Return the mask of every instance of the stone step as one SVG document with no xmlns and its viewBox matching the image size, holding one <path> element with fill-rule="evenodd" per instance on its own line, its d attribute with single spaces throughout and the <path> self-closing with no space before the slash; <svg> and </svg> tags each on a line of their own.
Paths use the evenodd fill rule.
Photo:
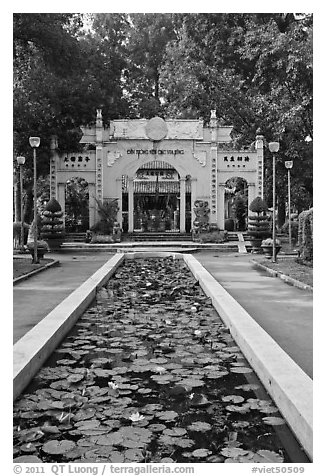
<svg viewBox="0 0 326 476">
<path fill-rule="evenodd" d="M 85 242 L 86 236 L 86 234 L 84 233 L 67 233 L 66 232 L 64 241 L 65 243 L 72 242 Z"/>
<path fill-rule="evenodd" d="M 178 241 L 192 241 L 192 235 L 189 233 L 176 233 L 170 232 L 172 233 L 131 233 L 126 235 L 122 235 L 123 241 L 134 241 L 139 242 L 148 241 L 155 242 Z"/>
</svg>

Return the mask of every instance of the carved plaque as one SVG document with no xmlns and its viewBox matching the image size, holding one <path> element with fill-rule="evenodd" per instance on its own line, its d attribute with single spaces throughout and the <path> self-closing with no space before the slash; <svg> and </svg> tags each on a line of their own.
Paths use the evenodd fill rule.
<svg viewBox="0 0 326 476">
<path fill-rule="evenodd" d="M 162 118 L 158 117 L 154 117 L 147 122 L 145 129 L 147 137 L 151 140 L 155 141 L 159 141 L 163 139 L 167 136 L 168 130 L 167 126 L 165 122 Z"/>
</svg>

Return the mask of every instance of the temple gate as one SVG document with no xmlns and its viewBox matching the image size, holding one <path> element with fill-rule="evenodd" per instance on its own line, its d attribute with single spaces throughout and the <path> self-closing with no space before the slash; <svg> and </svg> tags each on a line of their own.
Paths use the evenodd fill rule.
<svg viewBox="0 0 326 476">
<path fill-rule="evenodd" d="M 96 124 L 92 127 L 82 127 L 83 135 L 80 142 L 85 145 L 83 153 L 58 154 L 55 137 L 51 145 L 50 176 L 50 195 L 59 201 L 63 211 L 65 210 L 65 185 L 68 180 L 77 175 L 84 178 L 88 183 L 89 191 L 89 223 L 91 228 L 98 219 L 96 199 L 103 201 L 117 198 L 119 205 L 118 220 L 124 231 L 155 231 L 155 227 L 161 232 L 178 231 L 183 233 L 191 229 L 195 218 L 194 203 L 200 199 L 208 203 L 208 222 L 224 230 L 224 216 L 225 184 L 231 177 L 240 177 L 247 181 L 248 187 L 248 204 L 257 196 L 263 196 L 263 136 L 257 135 L 255 146 L 240 150 L 234 150 L 230 147 L 232 126 L 221 126 L 217 124 L 216 111 L 211 111 L 210 124 L 206 128 L 201 120 L 167 120 L 157 117 L 151 119 L 127 120 L 113 120 L 106 129 L 103 125 L 101 110 L 97 110 Z M 145 225 L 146 219 L 150 222 L 150 229 Z M 151 222 L 156 220 L 155 226 Z"/>
</svg>

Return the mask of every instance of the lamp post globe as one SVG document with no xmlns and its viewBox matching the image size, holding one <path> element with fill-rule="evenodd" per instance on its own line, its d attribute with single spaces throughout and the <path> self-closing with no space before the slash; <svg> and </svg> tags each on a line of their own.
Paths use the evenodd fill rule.
<svg viewBox="0 0 326 476">
<path fill-rule="evenodd" d="M 25 157 L 23 156 L 18 156 L 17 158 L 17 162 L 19 166 L 20 172 L 20 206 L 21 226 L 21 249 L 23 252 L 24 248 L 24 220 L 23 213 L 24 215 L 23 208 L 23 174 L 22 172 L 23 166 L 25 162 Z"/>
<path fill-rule="evenodd" d="M 38 258 L 37 247 L 37 184 L 36 161 L 36 148 L 38 148 L 40 144 L 40 138 L 38 137 L 30 137 L 29 139 L 29 143 L 30 145 L 33 149 L 33 157 L 34 179 L 34 231 L 34 252 L 33 263 L 35 264 L 39 262 Z"/>
<path fill-rule="evenodd" d="M 275 221 L 276 215 L 275 211 L 276 205 L 276 200 L 275 179 L 276 172 L 275 159 L 275 155 L 279 150 L 280 145 L 279 142 L 270 142 L 269 145 L 269 149 L 272 154 L 273 160 L 273 218 L 272 231 L 273 249 L 272 262 L 275 263 L 276 261 L 276 250 L 275 246 L 276 236 L 276 225 Z"/>
</svg>

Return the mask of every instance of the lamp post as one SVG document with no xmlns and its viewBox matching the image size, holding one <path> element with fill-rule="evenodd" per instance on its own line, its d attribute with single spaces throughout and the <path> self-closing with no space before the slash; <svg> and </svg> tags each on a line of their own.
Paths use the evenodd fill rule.
<svg viewBox="0 0 326 476">
<path fill-rule="evenodd" d="M 276 215 L 275 211 L 276 205 L 276 199 L 275 182 L 275 178 L 276 172 L 275 174 L 276 169 L 275 162 L 275 155 L 279 150 L 279 142 L 270 142 L 269 145 L 269 149 L 270 151 L 273 155 L 273 222 L 272 227 L 273 225 L 272 231 L 273 249 L 272 262 L 275 263 L 276 261 L 276 251 L 275 247 L 276 243 L 275 244 L 276 238 L 276 226 L 275 219 Z"/>
<path fill-rule="evenodd" d="M 17 162 L 19 166 L 20 172 L 20 200 L 21 220 L 21 250 L 24 250 L 24 230 L 23 223 L 24 225 L 23 208 L 23 171 L 22 173 L 23 166 L 25 162 L 25 157 L 21 156 L 17 156 Z"/>
<path fill-rule="evenodd" d="M 37 251 L 37 185 L 36 162 L 36 148 L 38 148 L 40 144 L 40 138 L 38 137 L 30 137 L 29 140 L 30 145 L 33 149 L 33 157 L 34 179 L 34 231 L 33 229 L 34 235 L 34 253 L 33 262 L 34 264 L 39 263 Z"/>
<path fill-rule="evenodd" d="M 293 160 L 289 161 L 285 161 L 285 167 L 287 168 L 288 172 L 288 212 L 289 232 L 289 244 L 291 250 L 292 244 L 292 239 L 291 234 L 292 236 L 291 227 L 291 187 L 290 170 L 292 169 L 293 165 Z"/>
</svg>

